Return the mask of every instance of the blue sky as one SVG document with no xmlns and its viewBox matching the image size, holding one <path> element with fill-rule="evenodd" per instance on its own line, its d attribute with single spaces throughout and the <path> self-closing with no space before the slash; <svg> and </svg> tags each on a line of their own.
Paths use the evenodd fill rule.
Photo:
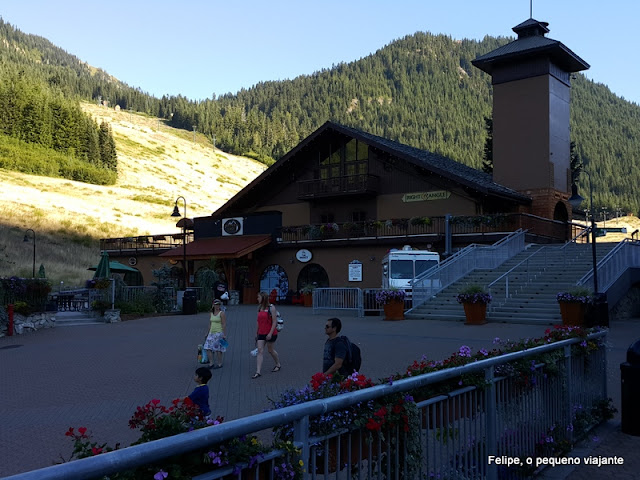
<svg viewBox="0 0 640 480">
<path fill-rule="evenodd" d="M 447 34 L 456 39 L 481 39 L 485 36 L 513 36 L 512 27 L 529 18 L 530 0 L 372 0 L 312 1 L 306 0 L 236 1 L 200 0 L 167 1 L 163 0 L 88 2 L 84 0 L 3 0 L 0 6 L 0 16 L 24 32 L 40 35 L 92 65 L 101 68 L 130 85 L 157 96 L 180 94 L 196 100 L 248 88 L 261 81 L 289 79 L 366 56 L 394 40 L 419 31 Z M 533 18 L 549 22 L 549 37 L 561 41 L 592 66 L 585 74 L 590 78 L 606 85 L 616 94 L 640 105 L 640 67 L 636 27 L 640 14 L 640 2 L 629 0 L 533 0 Z"/>
</svg>

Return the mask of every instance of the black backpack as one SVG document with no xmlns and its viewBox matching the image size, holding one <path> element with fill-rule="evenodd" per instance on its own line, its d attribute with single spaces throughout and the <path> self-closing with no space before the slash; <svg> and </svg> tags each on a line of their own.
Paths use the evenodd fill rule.
<svg viewBox="0 0 640 480">
<path fill-rule="evenodd" d="M 355 371 L 358 372 L 360 371 L 362 361 L 361 354 L 361 350 L 357 344 L 351 342 L 346 336 L 340 336 L 345 341 L 347 348 L 347 357 L 343 365 L 346 371 L 349 375 Z"/>
</svg>

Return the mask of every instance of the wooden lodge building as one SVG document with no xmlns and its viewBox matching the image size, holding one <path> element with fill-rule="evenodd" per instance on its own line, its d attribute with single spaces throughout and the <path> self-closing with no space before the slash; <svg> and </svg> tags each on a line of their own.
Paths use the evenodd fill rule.
<svg viewBox="0 0 640 480">
<path fill-rule="evenodd" d="M 519 35 L 516 40 L 476 59 L 473 64 L 493 77 L 493 176 L 439 155 L 331 122 L 326 122 L 210 216 L 195 218 L 187 236 L 186 252 L 181 242 L 182 235 L 103 240 L 101 246 L 114 259 L 136 266 L 147 285 L 154 280 L 150 271 L 169 261 L 176 266 L 176 279 L 183 279 L 181 267 L 185 257 L 191 286 L 196 272 L 214 258 L 222 261 L 231 290 L 238 290 L 244 302 L 255 303 L 256 291 L 276 289 L 282 302 L 290 291 L 300 291 L 305 285 L 372 288 L 381 286 L 381 260 L 388 250 L 409 245 L 416 249 L 429 249 L 444 255 L 471 243 L 493 243 L 518 228 L 528 229 L 530 242 L 563 242 L 571 237 L 570 214 L 569 106 L 571 73 L 590 67 L 559 41 L 547 38 L 547 23 L 530 19 L 512 29 Z M 348 274 L 353 264 L 360 264 L 361 277 Z"/>
</svg>

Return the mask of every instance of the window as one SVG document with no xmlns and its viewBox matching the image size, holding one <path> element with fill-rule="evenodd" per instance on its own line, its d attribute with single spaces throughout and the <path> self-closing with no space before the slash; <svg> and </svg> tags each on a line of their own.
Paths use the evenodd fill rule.
<svg viewBox="0 0 640 480">
<path fill-rule="evenodd" d="M 414 279 L 413 264 L 413 260 L 391 260 L 391 279 Z"/>
<path fill-rule="evenodd" d="M 334 218 L 334 214 L 332 213 L 327 213 L 325 214 L 321 214 L 320 217 L 320 223 L 326 224 L 327 223 L 332 223 L 335 221 Z"/>
<path fill-rule="evenodd" d="M 362 211 L 355 211 L 351 213 L 351 221 L 354 222 L 362 222 L 366 220 L 366 212 Z"/>
<path fill-rule="evenodd" d="M 320 178 L 325 180 L 342 176 L 366 175 L 368 172 L 368 145 L 353 138 L 344 144 L 330 144 L 328 151 L 321 152 L 319 158 Z"/>
<path fill-rule="evenodd" d="M 435 260 L 416 260 L 415 263 L 415 273 L 416 277 L 434 266 L 435 266 L 439 263 Z"/>
</svg>

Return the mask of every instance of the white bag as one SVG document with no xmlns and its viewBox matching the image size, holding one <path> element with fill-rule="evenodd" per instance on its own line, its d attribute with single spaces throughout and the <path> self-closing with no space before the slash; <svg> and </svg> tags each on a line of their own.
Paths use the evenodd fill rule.
<svg viewBox="0 0 640 480">
<path fill-rule="evenodd" d="M 223 300 L 229 300 L 229 295 L 228 291 L 226 291 L 221 295 L 220 299 Z"/>
<path fill-rule="evenodd" d="M 258 349 L 259 348 L 255 348 L 255 349 L 250 351 L 250 355 L 255 357 L 256 355 L 257 357 Z"/>
</svg>

